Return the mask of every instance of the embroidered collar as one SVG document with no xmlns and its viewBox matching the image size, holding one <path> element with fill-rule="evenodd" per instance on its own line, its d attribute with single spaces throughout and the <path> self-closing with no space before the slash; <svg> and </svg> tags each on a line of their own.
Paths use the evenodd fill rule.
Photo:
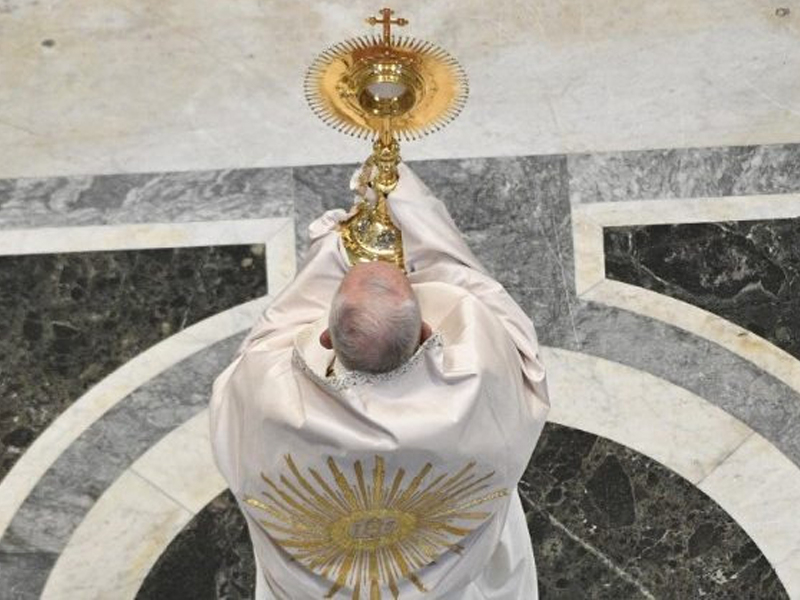
<svg viewBox="0 0 800 600">
<path fill-rule="evenodd" d="M 299 350 L 295 347 L 292 358 L 293 364 L 299 368 L 320 386 L 338 392 L 359 385 L 390 381 L 403 375 L 415 367 L 420 361 L 425 352 L 430 348 L 441 347 L 443 343 L 441 333 L 436 332 L 423 342 L 411 357 L 404 363 L 393 370 L 381 373 L 372 373 L 354 370 L 344 370 L 341 374 L 328 377 L 323 377 L 312 369 L 305 361 Z"/>
</svg>

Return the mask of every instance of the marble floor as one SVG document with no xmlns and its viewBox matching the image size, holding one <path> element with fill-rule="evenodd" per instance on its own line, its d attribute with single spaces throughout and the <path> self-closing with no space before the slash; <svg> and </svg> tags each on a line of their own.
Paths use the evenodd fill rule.
<svg viewBox="0 0 800 600">
<path fill-rule="evenodd" d="M 800 207 L 800 145 L 781 144 L 514 156 L 416 161 L 411 166 L 446 203 L 470 246 L 535 321 L 548 370 L 553 410 L 520 487 L 538 565 L 541 599 L 800 599 Z M 292 277 L 307 247 L 305 227 L 322 210 L 348 204 L 351 164 L 0 179 L 0 598 L 16 599 L 231 599 L 252 597 L 254 564 L 244 524 L 209 456 L 206 407 L 211 383 L 255 318 Z"/>
<path fill-rule="evenodd" d="M 323 127 L 307 108 L 301 90 L 303 73 L 318 52 L 341 40 L 371 33 L 363 21 L 383 5 L 370 0 L 336 0 L 297 2 L 293 0 L 247 0 L 198 2 L 194 0 L 0 0 L 0 148 L 7 149 L 0 164 L 0 177 L 134 173 L 355 162 L 365 157 L 362 143 Z M 429 159 L 788 143 L 800 140 L 800 106 L 796 73 L 800 70 L 800 0 L 614 0 L 525 2 L 518 0 L 403 0 L 394 6 L 410 23 L 401 33 L 440 44 L 462 62 L 470 79 L 470 101 L 454 125 L 415 144 L 414 157 Z"/>
</svg>

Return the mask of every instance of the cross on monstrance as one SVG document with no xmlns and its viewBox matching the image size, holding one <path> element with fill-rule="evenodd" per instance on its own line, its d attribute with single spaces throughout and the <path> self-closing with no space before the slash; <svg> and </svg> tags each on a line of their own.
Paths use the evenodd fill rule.
<svg viewBox="0 0 800 600">
<path fill-rule="evenodd" d="M 383 44 L 387 46 L 391 44 L 391 25 L 405 26 L 409 22 L 407 19 L 403 18 L 392 19 L 391 16 L 395 13 L 391 8 L 383 8 L 380 12 L 383 17 L 379 19 L 373 16 L 366 19 L 367 24 L 374 25 L 381 24 L 383 27 Z"/>
</svg>

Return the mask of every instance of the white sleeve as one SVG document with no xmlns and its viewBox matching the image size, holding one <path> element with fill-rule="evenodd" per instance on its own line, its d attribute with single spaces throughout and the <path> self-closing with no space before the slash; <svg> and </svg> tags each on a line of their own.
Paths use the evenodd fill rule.
<svg viewBox="0 0 800 600">
<path fill-rule="evenodd" d="M 404 163 L 398 166 L 399 180 L 396 189 L 389 194 L 388 205 L 392 219 L 402 233 L 405 263 L 408 272 L 415 272 L 443 262 L 457 263 L 485 273 L 485 269 L 467 246 L 446 207 Z"/>
<path fill-rule="evenodd" d="M 393 221 L 402 231 L 405 262 L 411 283 L 420 283 L 428 281 L 444 281 L 465 288 L 484 303 L 501 321 L 516 345 L 523 360 L 523 372 L 531 385 L 542 388 L 538 392 L 546 398 L 544 387 L 544 369 L 539 357 L 537 336 L 531 320 L 498 282 L 492 278 L 467 246 L 445 206 L 406 165 L 402 164 L 398 168 L 400 177 L 397 188 L 389 195 L 388 205 Z"/>
<path fill-rule="evenodd" d="M 346 255 L 341 245 L 338 224 L 350 215 L 341 209 L 336 209 L 325 213 L 308 227 L 312 243 L 305 262 L 293 281 L 280 293 L 260 317 L 236 354 L 240 354 L 257 342 L 264 349 L 278 349 L 290 346 L 299 328 L 315 321 L 326 314 L 335 293 L 349 266 Z"/>
<path fill-rule="evenodd" d="M 344 210 L 328 211 L 308 227 L 312 243 L 305 263 L 296 277 L 271 304 L 260 317 L 240 347 L 234 360 L 215 380 L 211 397 L 209 419 L 211 442 L 216 464 L 231 488 L 237 492 L 242 480 L 240 469 L 240 456 L 246 407 L 243 403 L 251 394 L 236 387 L 248 383 L 236 374 L 247 350 L 255 348 L 274 358 L 291 351 L 296 333 L 303 326 L 314 322 L 327 312 L 332 298 L 347 269 L 346 258 L 339 244 L 338 223 L 347 216 Z"/>
</svg>

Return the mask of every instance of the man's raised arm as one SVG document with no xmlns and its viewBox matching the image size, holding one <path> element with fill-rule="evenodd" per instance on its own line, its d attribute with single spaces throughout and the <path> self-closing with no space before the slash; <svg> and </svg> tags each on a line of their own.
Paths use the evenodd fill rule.
<svg viewBox="0 0 800 600">
<path fill-rule="evenodd" d="M 488 306 L 501 321 L 516 345 L 523 360 L 523 369 L 526 376 L 531 382 L 544 382 L 544 369 L 538 357 L 538 344 L 534 327 L 530 319 L 499 283 L 493 279 L 467 246 L 445 206 L 406 165 L 400 164 L 399 169 L 400 179 L 397 188 L 390 193 L 388 205 L 393 221 L 402 230 L 405 263 L 412 284 L 428 281 L 446 281 L 466 289 Z"/>
<path fill-rule="evenodd" d="M 239 353 L 257 343 L 260 348 L 274 350 L 291 347 L 294 336 L 300 327 L 312 323 L 324 315 L 329 309 L 331 301 L 348 267 L 347 260 L 341 249 L 337 227 L 339 222 L 348 216 L 344 210 L 336 209 L 325 213 L 309 226 L 311 245 L 304 263 L 293 281 L 284 288 L 257 321 L 240 348 Z"/>
<path fill-rule="evenodd" d="M 395 190 L 389 194 L 389 209 L 395 224 L 402 230 L 405 263 L 409 273 L 420 271 L 443 262 L 450 264 L 458 263 L 486 274 L 485 269 L 467 246 L 446 207 L 405 164 L 398 165 L 399 181 Z"/>
</svg>

